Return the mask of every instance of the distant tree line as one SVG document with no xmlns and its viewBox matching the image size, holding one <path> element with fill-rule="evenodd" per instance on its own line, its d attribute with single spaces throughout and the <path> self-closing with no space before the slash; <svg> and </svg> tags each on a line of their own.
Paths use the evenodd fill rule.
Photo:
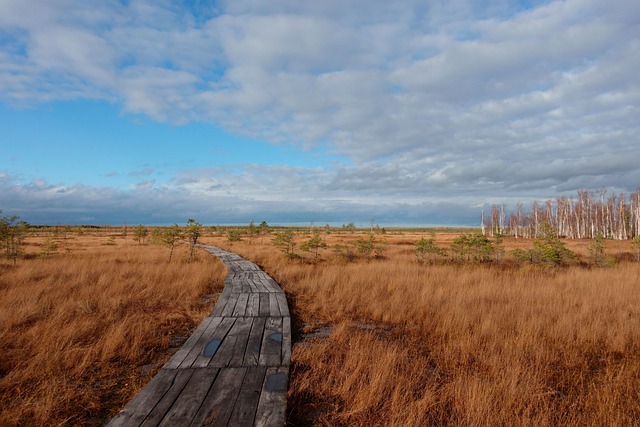
<svg viewBox="0 0 640 427">
<path fill-rule="evenodd" d="M 590 190 L 579 190 L 576 198 L 562 197 L 544 202 L 534 201 L 528 211 L 521 202 L 517 204 L 515 211 L 507 211 L 504 205 L 493 205 L 491 211 L 486 215 L 482 212 L 481 223 L 482 233 L 491 236 L 508 236 L 528 238 L 540 238 L 546 223 L 553 228 L 558 236 L 573 239 L 594 238 L 598 236 L 606 238 L 620 240 L 633 239 L 640 236 L 640 188 L 637 191 L 628 195 L 624 193 L 609 193 L 605 190 L 594 191 Z"/>
</svg>

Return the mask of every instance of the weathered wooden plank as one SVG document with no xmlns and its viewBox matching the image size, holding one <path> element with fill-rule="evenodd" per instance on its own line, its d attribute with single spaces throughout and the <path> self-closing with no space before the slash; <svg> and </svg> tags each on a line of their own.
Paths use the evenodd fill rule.
<svg viewBox="0 0 640 427">
<path fill-rule="evenodd" d="M 226 337 L 225 337 L 217 351 L 210 360 L 208 366 L 213 367 L 241 366 L 249 337 L 249 333 L 253 322 L 253 318 L 237 318 L 233 326 Z"/>
<path fill-rule="evenodd" d="M 231 292 L 234 293 L 239 293 L 243 292 L 242 288 L 244 281 L 242 277 L 239 276 L 241 275 L 236 274 L 236 275 L 232 280 Z"/>
<path fill-rule="evenodd" d="M 190 354 L 191 361 L 189 366 L 191 366 L 195 368 L 206 367 L 222 345 L 231 329 L 235 324 L 237 318 L 227 317 L 222 318 L 215 330 L 209 332 L 206 337 L 206 341 L 202 342 L 196 349 L 196 356 L 192 358 L 192 354 Z"/>
<path fill-rule="evenodd" d="M 109 422 L 108 427 L 135 426 L 140 425 L 157 404 L 172 386 L 178 370 L 161 369 L 143 389 Z"/>
<path fill-rule="evenodd" d="M 255 292 L 259 293 L 264 292 L 268 292 L 268 290 L 264 285 L 260 279 L 261 278 L 257 278 L 252 281 L 252 285 L 255 289 Z"/>
<path fill-rule="evenodd" d="M 253 282 L 256 287 L 257 291 L 260 293 L 264 292 L 268 292 L 268 288 L 263 284 L 262 280 L 258 277 Z"/>
<path fill-rule="evenodd" d="M 273 317 L 281 315 L 279 305 L 275 293 L 269 293 L 269 316 L 273 316 Z"/>
<path fill-rule="evenodd" d="M 245 283 L 245 287 L 246 285 L 249 289 L 249 292 L 252 293 L 257 293 L 258 291 L 253 280 L 247 280 Z"/>
<path fill-rule="evenodd" d="M 274 279 L 267 275 L 266 275 L 265 279 L 264 279 L 268 286 L 272 292 L 283 292 L 281 288 L 279 286 Z"/>
<path fill-rule="evenodd" d="M 267 367 L 254 367 L 247 369 L 242 386 L 228 423 L 229 426 L 253 426 L 257 409 L 266 374 Z"/>
<path fill-rule="evenodd" d="M 255 317 L 259 316 L 259 308 L 260 298 L 258 293 L 251 293 L 248 299 L 245 314 L 245 316 L 250 317 Z"/>
<path fill-rule="evenodd" d="M 228 363 L 228 366 L 243 366 L 244 357 L 250 336 L 250 332 L 252 328 L 253 322 L 257 319 L 252 317 L 238 319 L 238 327 L 236 331 L 238 338 L 232 352 L 232 356 Z"/>
<path fill-rule="evenodd" d="M 222 311 L 221 316 L 223 317 L 232 316 L 234 310 L 238 300 L 238 298 L 240 294 L 238 293 L 231 293 L 229 299 L 227 303 Z"/>
<path fill-rule="evenodd" d="M 261 271 L 256 271 L 255 274 L 254 278 L 259 279 L 264 278 L 268 276 L 263 270 L 259 270 Z"/>
<path fill-rule="evenodd" d="M 196 369 L 178 397 L 159 425 L 161 427 L 172 427 L 178 425 L 188 425 L 195 416 L 201 405 L 208 393 L 220 369 L 212 368 Z"/>
<path fill-rule="evenodd" d="M 238 298 L 235 309 L 234 310 L 232 316 L 237 317 L 244 317 L 248 300 L 249 294 L 247 293 L 241 293 Z"/>
<path fill-rule="evenodd" d="M 266 319 L 265 317 L 258 317 L 254 319 L 248 340 L 243 363 L 244 366 L 257 366 L 259 363 L 259 359 Z"/>
<path fill-rule="evenodd" d="M 174 369 L 178 367 L 193 348 L 202 335 L 209 325 L 212 320 L 212 317 L 206 317 L 200 324 L 193 333 L 187 340 L 165 365 L 165 368 Z"/>
<path fill-rule="evenodd" d="M 186 356 L 180 361 L 179 368 L 190 368 L 193 363 L 202 351 L 202 350 L 206 345 L 212 335 L 218 328 L 221 323 L 227 319 L 224 318 L 216 317 L 211 320 L 209 324 L 198 340 L 191 348 Z M 171 367 L 175 367 L 175 364 L 172 364 Z"/>
<path fill-rule="evenodd" d="M 171 386 L 140 425 L 142 427 L 157 426 L 162 419 L 171 407 L 182 391 L 193 373 L 193 369 L 178 369 L 174 380 Z"/>
<path fill-rule="evenodd" d="M 282 317 L 268 317 L 266 319 L 265 328 L 261 345 L 259 360 L 259 365 L 276 366 L 281 365 L 282 346 L 283 340 L 282 327 L 283 321 Z"/>
<path fill-rule="evenodd" d="M 247 368 L 242 367 L 238 368 L 229 368 L 221 370 L 196 415 L 190 425 L 194 427 L 197 426 L 227 426 L 244 379 Z"/>
<path fill-rule="evenodd" d="M 288 305 L 285 294 L 283 292 L 279 292 L 274 294 L 278 304 L 281 317 L 282 316 L 289 316 L 289 312 Z"/>
<path fill-rule="evenodd" d="M 273 280 L 269 280 L 266 278 L 261 278 L 260 280 L 261 282 L 269 292 L 277 292 L 281 290 L 279 289 L 274 288 L 272 281 Z"/>
<path fill-rule="evenodd" d="M 285 422 L 286 400 L 286 396 L 288 384 L 288 366 L 284 367 L 269 367 L 266 372 L 265 378 L 255 417 L 254 426 L 258 427 L 273 426 L 283 426 Z"/>
<path fill-rule="evenodd" d="M 250 262 L 248 260 L 242 259 L 237 261 L 237 265 L 244 271 L 246 272 L 250 271 L 252 266 Z"/>
<path fill-rule="evenodd" d="M 216 303 L 210 314 L 211 317 L 221 316 L 224 309 L 231 295 L 231 294 L 226 288 L 220 294 Z"/>
<path fill-rule="evenodd" d="M 269 294 L 267 293 L 262 293 L 261 292 L 260 297 L 259 316 L 269 316 L 270 310 L 269 298 Z"/>
<path fill-rule="evenodd" d="M 291 358 L 291 342 L 292 338 L 291 333 L 291 320 L 289 316 L 285 316 L 287 317 L 283 317 L 283 321 L 282 330 L 283 334 L 282 353 L 282 365 L 289 365 Z"/>
<path fill-rule="evenodd" d="M 244 270 L 247 271 L 256 271 L 260 269 L 253 263 L 245 259 L 241 259 L 243 260 L 239 262 Z"/>
</svg>

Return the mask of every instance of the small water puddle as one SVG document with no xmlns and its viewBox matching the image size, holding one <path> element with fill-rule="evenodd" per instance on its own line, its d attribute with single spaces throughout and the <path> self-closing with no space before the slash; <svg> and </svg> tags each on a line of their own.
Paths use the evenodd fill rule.
<svg viewBox="0 0 640 427">
<path fill-rule="evenodd" d="M 266 390 L 272 392 L 283 392 L 287 390 L 287 376 L 283 373 L 275 373 L 267 376 L 267 379 L 265 387 Z"/>
<path fill-rule="evenodd" d="M 273 333 L 268 336 L 268 338 L 272 341 L 278 343 L 282 343 L 283 339 L 283 334 L 281 333 Z"/>
<path fill-rule="evenodd" d="M 204 356 L 210 357 L 213 356 L 219 347 L 222 341 L 221 339 L 214 339 L 207 344 L 204 350 Z"/>
</svg>

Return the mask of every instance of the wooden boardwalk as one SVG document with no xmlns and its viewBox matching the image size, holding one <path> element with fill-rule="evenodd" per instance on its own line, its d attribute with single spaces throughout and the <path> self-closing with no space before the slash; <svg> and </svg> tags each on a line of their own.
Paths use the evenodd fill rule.
<svg viewBox="0 0 640 427">
<path fill-rule="evenodd" d="M 227 266 L 229 270 L 224 289 L 210 315 L 204 319 L 192 335 L 150 382 L 125 407 L 107 426 L 123 426 L 284 426 L 286 399 L 291 350 L 290 316 L 285 294 L 275 281 L 254 264 L 236 254 L 213 247 L 204 247 L 207 251 L 220 258 Z"/>
</svg>

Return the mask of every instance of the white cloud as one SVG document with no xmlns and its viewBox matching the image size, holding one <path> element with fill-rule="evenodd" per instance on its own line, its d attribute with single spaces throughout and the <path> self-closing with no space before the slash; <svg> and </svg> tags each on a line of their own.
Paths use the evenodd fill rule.
<svg viewBox="0 0 640 427">
<path fill-rule="evenodd" d="M 98 5 L 72 0 L 31 1 L 6 0 L 0 7 L 0 99 L 15 104 L 46 102 L 57 99 L 90 98 L 118 100 L 126 112 L 146 114 L 156 120 L 170 122 L 213 121 L 237 133 L 277 143 L 320 145 L 351 158 L 354 165 L 340 170 L 261 169 L 249 166 L 231 182 L 204 176 L 183 185 L 194 195 L 224 190 L 231 197 L 270 203 L 295 200 L 302 195 L 320 200 L 347 199 L 387 203 L 393 194 L 414 205 L 449 194 L 469 201 L 478 194 L 530 197 L 597 185 L 631 190 L 640 184 L 636 159 L 640 153 L 640 34 L 640 3 L 623 0 L 604 2 L 593 0 L 541 1 L 525 11 L 515 1 L 477 2 L 461 0 L 446 2 L 407 2 L 401 7 L 389 1 L 321 2 L 233 0 L 194 15 L 193 10 L 169 1 L 102 2 Z M 273 198 L 264 200 L 264 180 L 272 183 Z M 292 184 L 291 176 L 305 184 L 304 189 Z"/>
<path fill-rule="evenodd" d="M 59 223 L 74 224 L 91 222 L 101 224 L 121 224 L 125 221 L 131 223 L 162 224 L 180 223 L 192 216 L 205 224 L 247 223 L 251 220 L 265 220 L 271 223 L 287 223 L 330 222 L 339 224 L 353 221 L 368 224 L 372 216 L 382 225 L 417 224 L 462 224 L 475 222 L 478 215 L 477 208 L 448 201 L 414 201 L 408 203 L 399 199 L 386 198 L 382 201 L 369 193 L 354 199 L 348 193 L 336 192 L 319 194 L 317 180 L 323 181 L 326 177 L 318 177 L 311 171 L 282 169 L 266 170 L 257 169 L 240 175 L 233 175 L 225 171 L 192 171 L 184 176 L 174 185 L 162 186 L 151 180 L 142 181 L 126 191 L 109 188 L 99 188 L 80 185 L 55 185 L 40 181 L 23 183 L 11 177 L 0 177 L 0 205 L 6 215 L 16 214 L 30 223 Z M 270 181 L 265 183 L 264 174 L 268 175 Z"/>
</svg>

